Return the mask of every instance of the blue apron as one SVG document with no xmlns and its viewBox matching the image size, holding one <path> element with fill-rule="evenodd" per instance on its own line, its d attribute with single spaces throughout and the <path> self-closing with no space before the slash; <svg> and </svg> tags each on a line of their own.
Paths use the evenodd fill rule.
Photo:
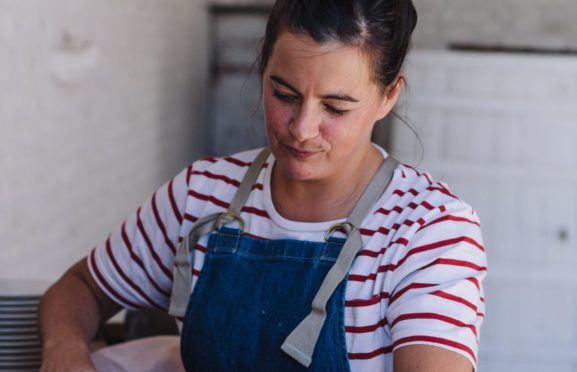
<svg viewBox="0 0 577 372">
<path fill-rule="evenodd" d="M 328 233 L 324 242 L 292 240 L 261 240 L 243 234 L 244 224 L 240 212 L 269 153 L 266 148 L 255 159 L 231 202 L 228 211 L 208 216 L 198 220 L 179 248 L 175 263 L 173 290 L 169 312 L 176 316 L 184 316 L 181 338 L 181 354 L 186 371 L 350 371 L 345 336 L 344 309 L 346 278 L 353 260 L 362 244 L 358 227 L 389 182 L 398 163 L 390 156 L 380 167 L 345 223 L 334 226 Z M 189 253 L 201 236 L 211 232 L 202 271 L 191 295 L 192 275 Z M 344 230 L 347 234 L 347 240 L 330 237 L 335 230 Z M 237 219 L 240 229 L 232 229 L 224 226 Z"/>
<path fill-rule="evenodd" d="M 289 334 L 310 311 L 310 305 L 324 278 L 338 256 L 344 240 L 330 240 L 324 243 L 292 240 L 260 240 L 240 234 L 239 230 L 222 228 L 219 232 L 210 236 L 202 271 L 193 291 L 185 317 L 181 341 L 181 352 L 186 371 L 302 371 L 307 369 L 281 350 L 281 345 Z M 327 317 L 317 343 L 309 369 L 315 371 L 349 371 L 344 328 L 344 301 L 345 281 L 342 281 L 327 304 Z"/>
</svg>

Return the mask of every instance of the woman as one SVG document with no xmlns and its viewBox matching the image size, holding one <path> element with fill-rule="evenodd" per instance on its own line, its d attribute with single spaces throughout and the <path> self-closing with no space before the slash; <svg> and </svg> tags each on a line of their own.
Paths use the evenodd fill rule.
<svg viewBox="0 0 577 372">
<path fill-rule="evenodd" d="M 370 140 L 375 123 L 390 113 L 404 84 L 401 69 L 417 16 L 410 0 L 379 0 L 319 1 L 277 0 L 270 16 L 259 62 L 269 151 L 254 150 L 222 158 L 207 158 L 197 161 L 160 189 L 101 245 L 68 271 L 44 297 L 41 312 L 44 359 L 43 371 L 91 369 L 87 345 L 100 323 L 121 308 L 154 307 L 166 309 L 183 321 L 181 352 L 186 370 L 239 370 L 416 371 L 469 371 L 476 366 L 478 335 L 484 312 L 481 282 L 487 270 L 478 221 L 475 211 L 427 174 L 397 163 Z"/>
</svg>

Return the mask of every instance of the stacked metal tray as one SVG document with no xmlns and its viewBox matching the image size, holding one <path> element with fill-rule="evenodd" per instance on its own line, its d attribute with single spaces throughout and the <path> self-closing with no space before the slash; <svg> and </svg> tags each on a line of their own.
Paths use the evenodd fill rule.
<svg viewBox="0 0 577 372">
<path fill-rule="evenodd" d="M 38 329 L 37 316 L 39 301 L 47 286 L 43 283 L 30 281 L 0 280 L 0 371 L 37 371 L 41 363 L 41 347 Z"/>
</svg>

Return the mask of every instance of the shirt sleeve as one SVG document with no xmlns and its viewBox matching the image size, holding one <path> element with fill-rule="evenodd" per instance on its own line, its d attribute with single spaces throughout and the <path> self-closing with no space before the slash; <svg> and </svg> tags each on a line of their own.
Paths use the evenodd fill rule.
<svg viewBox="0 0 577 372">
<path fill-rule="evenodd" d="M 394 350 L 406 345 L 417 344 L 427 344 L 446 348 L 465 356 L 476 368 L 479 339 L 479 330 L 484 317 L 485 306 L 482 283 L 487 271 L 486 255 L 482 239 L 479 220 L 474 210 L 463 202 L 456 200 L 442 208 L 440 212 L 423 223 L 407 245 L 398 251 L 396 258 L 396 267 L 391 282 L 391 298 L 387 314 L 387 319 L 390 326 Z"/>
<path fill-rule="evenodd" d="M 192 170 L 191 166 L 182 171 L 173 179 L 162 186 L 141 206 L 124 221 L 107 239 L 92 250 L 88 257 L 89 270 L 100 288 L 107 294 L 109 298 L 124 308 L 132 309 L 153 308 L 164 310 L 168 308 L 173 277 L 173 265 L 182 224 L 185 217 L 185 206 L 187 197 L 188 183 Z"/>
</svg>

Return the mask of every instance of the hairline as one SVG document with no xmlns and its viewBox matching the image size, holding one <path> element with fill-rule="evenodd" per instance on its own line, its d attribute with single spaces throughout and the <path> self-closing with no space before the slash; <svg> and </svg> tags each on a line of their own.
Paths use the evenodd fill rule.
<svg viewBox="0 0 577 372">
<path fill-rule="evenodd" d="M 284 20 L 279 23 L 274 42 L 271 47 L 270 53 L 267 59 L 267 64 L 263 66 L 262 73 L 263 75 L 266 68 L 274 51 L 274 49 L 282 33 L 287 32 L 297 35 L 305 35 L 315 42 L 321 45 L 331 42 L 338 42 L 345 46 L 353 47 L 358 49 L 360 53 L 368 58 L 369 72 L 372 82 L 378 87 L 379 91 L 383 93 L 387 91 L 388 88 L 394 84 L 394 82 L 387 86 L 382 83 L 378 77 L 377 69 L 378 63 L 378 57 L 374 55 L 374 52 L 371 52 L 371 48 L 368 35 L 365 29 L 360 33 L 366 36 L 358 35 L 355 40 L 347 41 L 341 40 L 338 35 L 330 34 L 324 35 L 326 39 L 324 40 L 317 40 L 305 29 L 298 27 L 290 27 Z M 265 77 L 260 75 L 261 81 Z"/>
</svg>

